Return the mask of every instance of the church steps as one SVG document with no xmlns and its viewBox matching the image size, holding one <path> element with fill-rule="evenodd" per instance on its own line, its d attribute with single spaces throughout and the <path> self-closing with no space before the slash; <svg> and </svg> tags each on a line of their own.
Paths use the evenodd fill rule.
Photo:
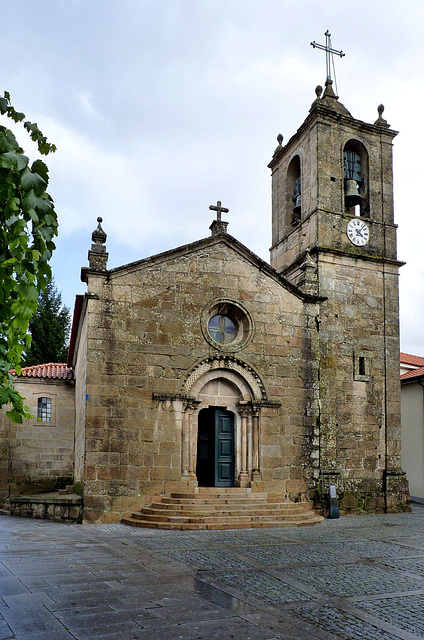
<svg viewBox="0 0 424 640">
<path fill-rule="evenodd" d="M 172 530 L 215 530 L 238 529 L 267 528 L 281 528 L 298 527 L 313 526 L 322 522 L 322 517 L 316 516 L 307 520 L 289 521 L 281 520 L 276 521 L 269 519 L 259 521 L 251 520 L 240 522 L 236 522 L 232 520 L 228 522 L 163 522 L 155 522 L 135 519 L 129 516 L 122 518 L 122 523 L 132 526 L 142 528 Z"/>
<path fill-rule="evenodd" d="M 228 504 L 217 503 L 213 504 L 202 504 L 198 505 L 194 504 L 186 505 L 168 505 L 160 503 L 153 503 L 143 509 L 143 513 L 157 513 L 158 515 L 166 513 L 189 513 L 195 515 L 201 513 L 211 513 L 215 514 L 222 511 L 228 513 L 237 511 L 242 513 L 253 512 L 264 512 L 269 513 L 274 511 L 290 513 L 303 513 L 305 510 L 305 506 L 291 503 L 265 503 L 261 504 L 245 503 L 234 503 Z"/>
<path fill-rule="evenodd" d="M 180 505 L 185 506 L 183 505 L 189 506 L 195 504 L 205 505 L 214 504 L 231 504 L 235 503 L 256 504 L 268 504 L 267 500 L 263 498 L 253 500 L 247 497 L 242 498 L 240 497 L 235 497 L 231 498 L 227 497 L 223 498 L 214 497 L 209 499 L 203 498 L 196 499 L 196 498 L 191 499 L 175 498 L 165 498 L 160 501 L 160 504 L 172 506 Z"/>
<path fill-rule="evenodd" d="M 204 522 L 211 523 L 246 522 L 265 521 L 269 520 L 291 522 L 308 522 L 308 517 L 302 514 L 294 515 L 286 515 L 277 513 L 269 514 L 245 514 L 233 513 L 216 515 L 205 514 L 201 516 L 197 515 L 193 516 L 187 515 L 178 515 L 158 516 L 154 514 L 149 514 L 143 513 L 143 518 L 134 518 L 147 522 L 182 522 L 199 523 Z M 137 514 L 132 514 L 133 517 Z"/>
<path fill-rule="evenodd" d="M 294 503 L 284 499 L 280 494 L 253 493 L 246 489 L 202 488 L 195 492 L 175 492 L 168 495 L 155 497 L 151 504 L 147 505 L 139 512 L 124 515 L 122 522 L 132 526 L 152 528 L 195 530 L 200 529 L 220 529 L 270 527 L 307 526 L 317 524 L 322 521 L 322 517 L 315 514 L 311 503 L 305 502 Z"/>
<path fill-rule="evenodd" d="M 178 511 L 166 512 L 149 508 L 144 508 L 141 516 L 146 519 L 155 519 L 159 521 L 166 521 L 171 518 L 178 517 L 184 517 L 192 520 L 196 518 L 206 518 L 210 519 L 220 517 L 250 517 L 252 518 L 267 517 L 283 518 L 289 521 L 302 517 L 303 512 L 287 513 L 277 508 L 263 512 L 253 509 L 236 509 L 226 510 L 222 509 L 211 511 Z"/>
</svg>

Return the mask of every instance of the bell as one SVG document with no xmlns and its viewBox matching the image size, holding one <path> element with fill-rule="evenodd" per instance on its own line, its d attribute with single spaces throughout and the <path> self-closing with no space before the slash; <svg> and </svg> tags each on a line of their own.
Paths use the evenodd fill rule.
<svg viewBox="0 0 424 640">
<path fill-rule="evenodd" d="M 360 204 L 364 198 L 360 194 L 358 188 L 358 184 L 356 180 L 352 179 L 347 179 L 345 182 L 345 199 L 346 207 L 350 208 Z"/>
<path fill-rule="evenodd" d="M 293 214 L 297 215 L 295 216 L 300 216 L 301 212 L 301 195 L 298 195 L 295 200 L 295 205 L 293 209 Z"/>
</svg>

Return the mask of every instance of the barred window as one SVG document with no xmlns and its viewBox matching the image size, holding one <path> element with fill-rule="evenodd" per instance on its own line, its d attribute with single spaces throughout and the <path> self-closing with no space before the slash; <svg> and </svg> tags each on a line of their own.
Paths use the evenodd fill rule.
<svg viewBox="0 0 424 640">
<path fill-rule="evenodd" d="M 44 422 L 50 422 L 51 420 L 52 402 L 51 398 L 43 397 L 38 397 L 37 418 Z"/>
</svg>

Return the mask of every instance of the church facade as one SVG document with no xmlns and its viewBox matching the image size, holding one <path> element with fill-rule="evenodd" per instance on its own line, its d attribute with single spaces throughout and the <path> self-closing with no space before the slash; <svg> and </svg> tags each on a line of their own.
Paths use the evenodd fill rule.
<svg viewBox="0 0 424 640">
<path fill-rule="evenodd" d="M 81 270 L 88 292 L 76 300 L 69 361 L 75 372 L 75 481 L 83 485 L 85 521 L 119 521 L 124 512 L 141 507 L 156 495 L 207 487 L 247 487 L 253 492 L 267 491 L 293 501 L 325 501 L 330 483 L 336 485 L 342 511 L 378 511 L 407 509 L 408 483 L 400 465 L 400 420 L 398 274 L 392 188 L 392 140 L 396 134 L 384 120 L 382 107 L 374 125 L 354 119 L 333 93 L 330 79 L 318 93 L 301 128 L 284 145 L 281 135 L 269 166 L 272 172 L 272 259 L 268 265 L 228 233 L 219 201 L 209 238 L 114 269 L 107 269 L 106 236 L 99 221 L 89 253 L 89 266 Z"/>
</svg>

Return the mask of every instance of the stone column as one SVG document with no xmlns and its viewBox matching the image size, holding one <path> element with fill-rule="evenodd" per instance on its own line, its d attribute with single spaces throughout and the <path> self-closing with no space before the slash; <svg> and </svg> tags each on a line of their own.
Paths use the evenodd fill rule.
<svg viewBox="0 0 424 640">
<path fill-rule="evenodd" d="M 248 406 L 239 406 L 239 411 L 241 418 L 241 470 L 239 476 L 239 487 L 247 487 L 249 483 L 249 476 L 247 470 L 247 424 L 249 412 L 250 410 Z"/>
<path fill-rule="evenodd" d="M 182 479 L 188 480 L 189 476 L 190 462 L 190 427 L 192 412 L 190 412 L 191 402 L 185 402 L 183 407 L 184 409 L 182 424 Z"/>
<path fill-rule="evenodd" d="M 261 480 L 260 464 L 259 453 L 259 426 L 260 408 L 254 405 L 252 414 L 253 440 L 252 464 L 253 468 L 251 478 L 252 476 L 252 480 L 258 481 Z"/>
<path fill-rule="evenodd" d="M 191 401 L 188 405 L 187 411 L 188 417 L 189 449 L 189 467 L 188 471 L 189 475 L 189 479 L 191 483 L 195 483 L 197 485 L 196 469 L 197 451 L 197 423 L 193 425 L 193 415 L 195 410 L 200 403 L 195 401 Z"/>
<path fill-rule="evenodd" d="M 253 447 L 252 418 L 252 411 L 250 410 L 248 414 L 247 429 L 247 469 L 248 475 L 250 478 L 253 468 Z"/>
</svg>

